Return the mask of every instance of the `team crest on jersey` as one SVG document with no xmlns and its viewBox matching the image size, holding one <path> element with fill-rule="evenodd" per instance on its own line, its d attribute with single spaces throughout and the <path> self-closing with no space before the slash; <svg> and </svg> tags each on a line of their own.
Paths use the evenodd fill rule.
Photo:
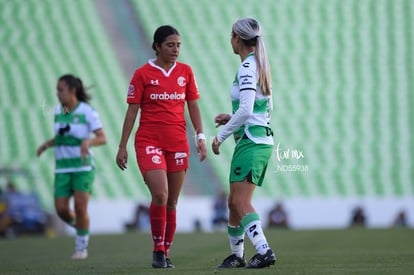
<svg viewBox="0 0 414 275">
<path fill-rule="evenodd" d="M 135 91 L 135 86 L 132 84 L 130 84 L 128 91 L 128 96 L 133 96 Z"/>
<path fill-rule="evenodd" d="M 181 76 L 177 78 L 177 81 L 178 85 L 182 87 L 186 85 L 186 81 L 185 77 Z"/>
</svg>

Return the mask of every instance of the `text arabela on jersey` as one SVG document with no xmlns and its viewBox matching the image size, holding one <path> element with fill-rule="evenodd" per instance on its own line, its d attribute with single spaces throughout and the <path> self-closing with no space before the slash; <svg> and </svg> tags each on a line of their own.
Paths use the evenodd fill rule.
<svg viewBox="0 0 414 275">
<path fill-rule="evenodd" d="M 155 100 L 185 100 L 185 92 L 181 93 L 173 92 L 175 93 L 167 93 L 165 90 L 164 93 L 151 93 L 150 95 L 150 99 Z"/>
</svg>

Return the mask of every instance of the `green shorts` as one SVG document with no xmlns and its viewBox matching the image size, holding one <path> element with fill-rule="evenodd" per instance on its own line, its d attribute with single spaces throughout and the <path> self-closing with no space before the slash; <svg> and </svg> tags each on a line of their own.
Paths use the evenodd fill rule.
<svg viewBox="0 0 414 275">
<path fill-rule="evenodd" d="M 68 197 L 72 196 L 75 190 L 78 191 L 86 192 L 91 194 L 92 192 L 93 183 L 95 174 L 93 169 L 92 171 L 88 171 L 65 173 L 55 173 L 54 194 L 55 198 L 60 197 Z"/>
<path fill-rule="evenodd" d="M 231 164 L 230 177 L 230 183 L 235 182 L 241 182 L 245 180 L 258 186 L 262 185 L 269 160 L 271 156 L 273 149 L 273 145 L 263 144 L 257 144 L 247 138 L 242 138 L 238 143 L 235 148 L 233 155 Z"/>
</svg>

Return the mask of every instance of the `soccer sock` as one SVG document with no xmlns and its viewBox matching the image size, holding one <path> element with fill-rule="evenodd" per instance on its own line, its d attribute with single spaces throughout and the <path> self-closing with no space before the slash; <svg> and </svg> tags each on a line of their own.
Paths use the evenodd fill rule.
<svg viewBox="0 0 414 275">
<path fill-rule="evenodd" d="M 256 250 L 259 254 L 264 255 L 267 251 L 269 248 L 269 246 L 265 236 L 263 232 L 259 215 L 256 213 L 247 213 L 241 220 L 241 225 L 243 226 L 246 233 L 249 238 L 254 246 Z"/>
<path fill-rule="evenodd" d="M 75 249 L 76 251 L 80 251 L 87 250 L 89 241 L 89 230 L 87 229 L 78 229 L 77 232 L 75 243 Z"/>
<path fill-rule="evenodd" d="M 230 243 L 230 246 L 232 253 L 238 257 L 242 258 L 244 255 L 244 239 L 245 233 L 242 226 L 232 226 L 228 225 L 228 235 Z"/>
<path fill-rule="evenodd" d="M 165 232 L 165 240 L 164 244 L 165 248 L 165 254 L 167 258 L 170 250 L 170 248 L 173 242 L 176 230 L 176 210 L 172 210 L 174 211 L 167 211 L 166 231 Z"/>
<path fill-rule="evenodd" d="M 166 205 L 159 206 L 152 203 L 151 202 L 150 209 L 150 216 L 151 230 L 153 241 L 153 251 L 161 251 L 165 252 L 164 241 L 166 226 Z"/>
</svg>

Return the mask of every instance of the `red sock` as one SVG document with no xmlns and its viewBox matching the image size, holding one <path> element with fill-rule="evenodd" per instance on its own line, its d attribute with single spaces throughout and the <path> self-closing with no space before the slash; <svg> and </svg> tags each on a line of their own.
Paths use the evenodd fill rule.
<svg viewBox="0 0 414 275">
<path fill-rule="evenodd" d="M 153 244 L 154 246 L 153 251 L 164 251 L 165 253 L 164 241 L 166 225 L 166 205 L 159 206 L 152 203 L 151 202 L 150 209 L 150 215 L 151 231 L 153 240 Z"/>
<path fill-rule="evenodd" d="M 165 252 L 166 256 L 168 256 L 171 245 L 172 245 L 175 234 L 176 228 L 176 210 L 172 210 L 174 211 L 167 211 L 167 219 L 165 236 L 165 240 L 164 244 L 165 248 Z"/>
</svg>

